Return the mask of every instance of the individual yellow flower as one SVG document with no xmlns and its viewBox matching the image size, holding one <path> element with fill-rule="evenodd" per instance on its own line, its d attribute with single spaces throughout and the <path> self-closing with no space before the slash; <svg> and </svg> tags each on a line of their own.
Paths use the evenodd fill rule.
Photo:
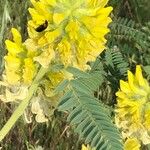
<svg viewBox="0 0 150 150">
<path fill-rule="evenodd" d="M 44 50 L 41 54 L 41 55 L 34 57 L 34 61 L 36 61 L 40 63 L 44 68 L 48 68 L 51 61 L 54 60 L 55 56 L 54 49 L 53 51 L 53 46 L 52 45 L 48 45 L 50 46 L 42 49 Z"/>
<path fill-rule="evenodd" d="M 31 83 L 32 80 L 36 73 L 36 67 L 33 61 L 34 60 L 30 58 L 26 58 L 24 59 L 24 63 L 23 76 L 22 77 L 25 84 L 27 84 L 27 85 Z"/>
<path fill-rule="evenodd" d="M 18 31 L 17 29 L 13 28 L 11 30 L 13 37 L 13 41 L 7 40 L 5 41 L 6 47 L 8 51 L 9 54 L 13 56 L 17 56 L 16 57 L 20 55 L 18 54 L 21 54 L 24 50 L 22 43 L 22 39 L 21 35 Z"/>
<path fill-rule="evenodd" d="M 15 57 L 16 56 L 7 55 L 9 56 L 5 56 L 5 68 L 6 78 L 7 82 L 14 85 L 15 84 L 19 83 L 21 78 L 21 76 L 19 74 L 20 69 L 21 65 L 21 61 L 20 59 Z"/>
<path fill-rule="evenodd" d="M 38 0 L 40 1 L 31 0 L 32 4 L 33 4 L 33 8 L 28 8 L 32 19 L 28 23 L 28 30 L 30 38 L 37 42 L 42 52 L 42 47 L 48 47 L 48 45 L 53 45 L 53 47 L 55 54 L 56 61 L 59 60 L 66 66 L 70 65 L 81 69 L 85 70 L 89 67 L 87 64 L 88 61 L 94 61 L 99 54 L 105 49 L 105 45 L 106 41 L 105 36 L 109 31 L 108 27 L 107 27 L 111 20 L 108 16 L 112 10 L 112 7 L 105 7 L 108 1 L 109 0 L 94 1 L 96 0 L 80 0 L 82 1 L 76 0 L 65 1 L 59 0 Z M 53 58 L 51 61 L 55 61 Z"/>
<path fill-rule="evenodd" d="M 125 142 L 124 146 L 124 150 L 140 150 L 140 148 L 141 146 L 139 141 L 135 138 L 128 138 Z"/>
<path fill-rule="evenodd" d="M 118 127 L 121 128 L 122 132 L 123 138 L 134 137 L 141 141 L 144 145 L 150 143 L 150 133 L 149 135 L 150 127 L 149 123 L 150 111 L 150 88 L 149 84 L 147 80 L 143 78 L 141 67 L 138 64 L 136 67 L 136 72 L 134 76 L 129 70 L 128 73 L 128 81 L 126 82 L 121 80 L 120 83 L 120 89 L 116 94 L 117 97 L 116 112 L 115 120 Z"/>
</svg>

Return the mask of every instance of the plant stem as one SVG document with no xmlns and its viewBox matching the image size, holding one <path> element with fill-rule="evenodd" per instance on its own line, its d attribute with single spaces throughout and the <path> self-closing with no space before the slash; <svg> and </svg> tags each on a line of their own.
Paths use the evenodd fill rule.
<svg viewBox="0 0 150 150">
<path fill-rule="evenodd" d="M 32 84 L 29 89 L 28 95 L 19 105 L 12 115 L 1 130 L 0 133 L 0 141 L 4 140 L 3 139 L 13 126 L 19 118 L 21 116 L 28 105 L 30 100 L 33 96 L 37 89 L 40 81 L 47 71 L 47 69 L 42 67 L 41 67 L 37 75 L 32 83 Z"/>
</svg>

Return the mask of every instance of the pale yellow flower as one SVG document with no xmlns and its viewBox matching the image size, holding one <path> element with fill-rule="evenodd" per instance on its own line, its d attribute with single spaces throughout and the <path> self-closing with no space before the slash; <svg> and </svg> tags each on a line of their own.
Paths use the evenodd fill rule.
<svg viewBox="0 0 150 150">
<path fill-rule="evenodd" d="M 35 120 L 40 123 L 47 122 L 48 120 L 45 115 L 44 112 L 44 111 L 41 106 L 39 102 L 40 101 L 38 97 L 37 97 L 33 98 L 32 102 L 33 100 L 31 107 L 31 112 L 34 114 L 36 114 Z"/>
<path fill-rule="evenodd" d="M 150 127 L 149 123 L 150 109 L 150 88 L 149 84 L 147 80 L 143 78 L 142 73 L 141 67 L 138 64 L 136 67 L 136 72 L 134 76 L 129 70 L 128 73 L 128 81 L 126 82 L 121 80 L 120 83 L 120 90 L 116 93 L 117 99 L 117 103 L 115 111 L 116 111 L 116 117 L 115 115 L 116 125 L 122 130 L 123 138 L 135 137 L 136 138 L 141 141 L 142 141 L 143 144 L 147 144 L 150 143 L 150 133 L 149 135 Z"/>
<path fill-rule="evenodd" d="M 14 86 L 10 85 L 6 82 L 4 81 L 0 81 L 0 89 L 4 89 L 4 93 L 0 95 L 0 100 L 4 102 L 10 102 L 15 101 L 17 102 L 18 100 L 22 100 L 26 98 L 28 94 L 28 87 L 26 86 L 21 85 L 19 86 Z"/>
<path fill-rule="evenodd" d="M 40 63 L 44 68 L 48 68 L 50 63 L 51 63 L 52 59 L 53 61 L 55 57 L 54 49 L 53 51 L 53 46 L 51 45 L 48 46 L 50 47 L 43 48 L 43 52 L 41 53 L 42 54 L 36 57 L 34 57 L 34 61 L 36 61 Z"/>
</svg>

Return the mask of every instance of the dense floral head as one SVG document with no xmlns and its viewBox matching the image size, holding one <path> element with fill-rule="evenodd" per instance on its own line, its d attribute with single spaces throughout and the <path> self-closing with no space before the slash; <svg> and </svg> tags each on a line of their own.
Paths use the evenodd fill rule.
<svg viewBox="0 0 150 150">
<path fill-rule="evenodd" d="M 147 80 L 143 78 L 141 67 L 138 64 L 136 67 L 136 72 L 134 76 L 129 70 L 128 73 L 128 81 L 126 82 L 121 80 L 120 83 L 120 89 L 116 94 L 117 98 L 116 113 L 115 119 L 116 117 L 116 123 L 119 128 L 121 128 L 123 137 L 126 138 L 130 137 L 134 137 L 140 140 L 143 144 L 147 144 L 150 143 L 150 137 L 149 133 L 150 129 L 150 87 Z"/>
<path fill-rule="evenodd" d="M 34 7 L 29 9 L 32 18 L 28 24 L 28 29 L 30 38 L 35 40 L 39 45 L 47 47 L 49 53 L 53 55 L 51 58 L 55 59 L 56 58 L 60 60 L 65 66 L 72 65 L 79 68 L 83 70 L 87 69 L 86 63 L 89 61 L 94 61 L 97 56 L 104 50 L 106 41 L 104 36 L 110 31 L 107 27 L 111 20 L 108 16 L 112 10 L 112 7 L 108 7 L 104 8 L 107 4 L 108 0 L 76 0 L 38 0 L 40 1 L 31 0 Z M 55 51 L 55 56 L 53 51 L 53 50 Z"/>
</svg>

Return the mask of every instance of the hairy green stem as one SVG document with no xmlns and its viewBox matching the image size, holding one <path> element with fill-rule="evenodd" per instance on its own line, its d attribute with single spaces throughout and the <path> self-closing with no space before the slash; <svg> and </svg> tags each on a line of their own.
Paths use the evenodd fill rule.
<svg viewBox="0 0 150 150">
<path fill-rule="evenodd" d="M 13 126 L 19 118 L 21 116 L 28 105 L 30 100 L 36 91 L 38 87 L 40 81 L 47 71 L 47 69 L 41 67 L 38 73 L 29 89 L 28 95 L 19 105 L 12 115 L 1 130 L 0 133 L 0 141 L 4 140 L 3 139 Z"/>
</svg>

